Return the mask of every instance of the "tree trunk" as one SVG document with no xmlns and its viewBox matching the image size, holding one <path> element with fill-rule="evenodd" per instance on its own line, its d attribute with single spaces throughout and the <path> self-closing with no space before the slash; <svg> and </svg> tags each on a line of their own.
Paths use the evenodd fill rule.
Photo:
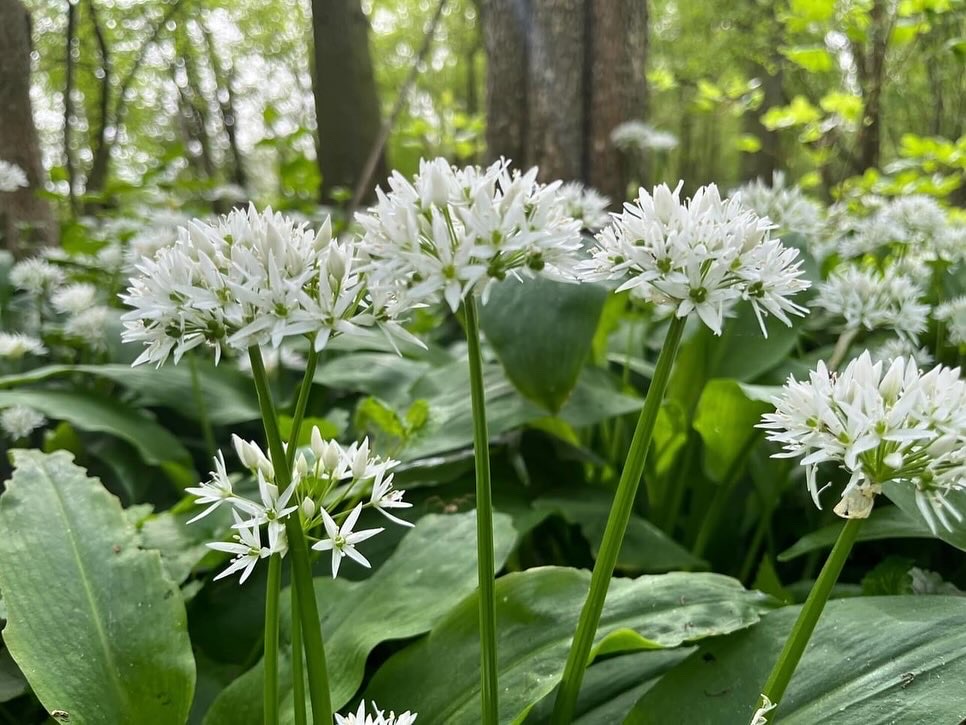
<svg viewBox="0 0 966 725">
<path fill-rule="evenodd" d="M 96 193 L 102 190 L 106 183 L 109 169 L 113 135 L 109 138 L 108 132 L 111 126 L 110 115 L 111 88 L 113 67 L 110 51 L 99 19 L 94 0 L 89 0 L 88 4 L 90 11 L 92 25 L 100 59 L 100 76 L 98 124 L 92 145 L 93 161 L 87 177 L 85 190 L 89 193 Z"/>
<path fill-rule="evenodd" d="M 30 187 L 11 192 L 0 192 L 0 231 L 6 248 L 20 255 L 35 243 L 54 243 L 56 239 L 56 228 L 52 210 L 47 200 L 36 195 L 43 186 L 44 174 L 38 137 L 32 114 L 30 98 L 30 61 L 31 43 L 29 14 L 19 0 L 0 0 L 0 121 L 0 159 L 16 164 L 26 173 Z"/>
<path fill-rule="evenodd" d="M 645 74 L 647 47 L 647 3 L 643 0 L 589 0 L 590 13 L 588 53 L 589 75 L 586 103 L 586 132 L 585 165 L 587 182 L 619 204 L 625 197 L 629 180 L 629 170 L 622 165 L 621 156 L 610 141 L 610 135 L 614 128 L 627 121 L 644 117 L 647 104 Z"/>
<path fill-rule="evenodd" d="M 334 190 L 341 187 L 351 190 L 356 186 L 371 150 L 379 135 L 381 127 L 379 104 L 370 53 L 367 21 L 359 0 L 312 0 L 315 74 L 314 91 L 319 144 L 318 159 L 322 180 L 321 194 L 323 203 L 332 202 Z M 386 175 L 385 157 L 381 155 L 374 180 L 384 179 Z"/>
<path fill-rule="evenodd" d="M 77 5 L 69 1 L 67 12 L 65 83 L 64 90 L 64 127 L 63 132 L 64 154 L 64 164 L 67 177 L 69 201 L 71 212 L 76 215 L 77 211 L 76 186 L 76 172 L 72 152 L 72 125 L 75 114 L 73 99 L 75 72 L 75 58 L 77 31 Z"/>
<path fill-rule="evenodd" d="M 886 6 L 885 0 L 874 0 L 869 14 L 868 45 L 863 58 L 858 63 L 860 70 L 859 77 L 864 101 L 861 125 L 858 136 L 855 172 L 859 173 L 878 166 L 881 143 L 881 94 L 885 76 L 886 57 L 888 41 L 892 31 L 895 17 Z"/>
<path fill-rule="evenodd" d="M 646 87 L 644 73 L 647 45 L 647 8 L 645 0 L 484 0 L 482 11 L 484 42 L 487 58 L 487 139 L 489 159 L 507 155 L 522 166 L 538 164 L 543 179 L 575 179 L 593 185 L 619 203 L 623 200 L 629 175 L 609 137 L 617 125 L 645 115 Z"/>
<path fill-rule="evenodd" d="M 232 159 L 232 181 L 243 188 L 247 188 L 247 176 L 244 165 L 244 160 L 237 139 L 236 121 L 237 117 L 234 107 L 234 99 L 232 75 L 230 71 L 226 74 L 216 49 L 213 38 L 206 26 L 202 28 L 217 89 L 216 93 L 218 100 L 220 114 Z"/>
</svg>

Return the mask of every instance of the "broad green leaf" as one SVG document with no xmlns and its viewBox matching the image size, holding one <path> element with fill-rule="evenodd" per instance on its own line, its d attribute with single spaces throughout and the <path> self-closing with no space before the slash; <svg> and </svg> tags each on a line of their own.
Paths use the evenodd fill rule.
<svg viewBox="0 0 966 725">
<path fill-rule="evenodd" d="M 822 616 L 785 695 L 774 715 L 780 725 L 890 725 L 896 723 L 959 723 L 966 712 L 966 598 L 936 595 L 856 598 L 831 601 Z M 702 643 L 701 648 L 645 694 L 626 722 L 632 725 L 731 725 L 750 721 L 761 688 L 801 608 L 789 607 L 767 614 L 759 624 L 746 631 Z"/>
<path fill-rule="evenodd" d="M 883 486 L 883 492 L 912 520 L 918 522 L 928 530 L 928 525 L 916 504 L 914 488 L 908 485 L 895 483 L 888 483 Z M 946 516 L 953 529 L 946 529 L 942 524 L 938 524 L 934 536 L 961 550 L 966 552 L 966 520 L 958 521 L 952 516 Z M 947 499 L 958 512 L 966 511 L 966 491 L 952 491 L 947 494 Z"/>
<path fill-rule="evenodd" d="M 706 472 L 712 480 L 721 483 L 747 453 L 749 447 L 759 436 L 759 431 L 754 427 L 760 420 L 763 413 L 770 410 L 771 406 L 748 398 L 737 381 L 728 379 L 715 379 L 709 381 L 704 387 L 696 409 L 693 426 L 700 435 L 704 444 L 704 463 Z"/>
<path fill-rule="evenodd" d="M 793 63 L 812 73 L 818 73 L 832 70 L 835 66 L 835 60 L 826 48 L 821 46 L 780 47 L 779 52 Z"/>
<path fill-rule="evenodd" d="M 868 520 L 863 523 L 858 535 L 858 541 L 869 541 L 899 538 L 934 538 L 927 526 L 921 520 L 911 519 L 901 508 L 888 506 L 877 506 Z M 816 550 L 829 549 L 833 546 L 844 526 L 844 519 L 818 530 L 801 538 L 792 546 L 778 555 L 778 560 L 782 562 L 788 561 Z"/>
<path fill-rule="evenodd" d="M 453 515 L 427 515 L 405 536 L 392 556 L 366 580 L 355 582 L 339 579 L 317 578 L 315 582 L 317 599 L 320 605 L 333 706 L 340 709 L 362 684 L 367 656 L 381 642 L 410 638 L 425 633 L 445 614 L 476 587 L 475 512 Z M 234 681 L 216 700 L 205 719 L 206 725 L 260 725 L 262 668 L 260 663 Z M 498 513 L 494 518 L 496 561 L 499 568 L 507 557 L 515 539 L 510 517 Z M 289 650 L 286 646 L 280 682 L 284 713 L 291 718 L 292 706 Z M 288 610 L 283 613 L 282 636 L 288 638 Z M 286 591 L 281 601 L 290 601 Z"/>
<path fill-rule="evenodd" d="M 198 564 L 207 556 L 212 554 L 206 543 L 224 538 L 232 523 L 227 507 L 221 507 L 204 518 L 189 525 L 186 522 L 199 513 L 199 508 L 180 513 L 166 511 L 149 515 L 134 522 L 140 533 L 142 547 L 159 551 L 167 576 L 179 585 L 184 583 Z"/>
<path fill-rule="evenodd" d="M 36 409 L 52 420 L 66 420 L 78 429 L 93 432 L 104 432 L 125 440 L 133 445 L 147 463 L 156 465 L 171 462 L 191 468 L 191 457 L 181 442 L 162 426 L 139 411 L 115 399 L 88 391 L 23 389 L 19 390 L 0 390 L 0 408 L 16 405 L 23 405 Z"/>
<path fill-rule="evenodd" d="M 499 674 L 501 683 L 499 723 L 519 722 L 559 682 L 581 607 L 589 587 L 590 572 L 548 566 L 510 574 L 496 581 Z M 612 581 L 599 627 L 594 652 L 615 651 L 610 643 L 618 639 L 621 649 L 663 649 L 752 626 L 766 606 L 764 594 L 744 590 L 737 581 L 714 573 L 676 573 Z M 420 718 L 437 725 L 479 724 L 479 643 L 477 627 L 477 600 L 475 594 L 460 602 L 425 638 L 390 658 L 376 673 L 365 694 L 386 709 L 417 711 Z"/>
<path fill-rule="evenodd" d="M 187 719 L 195 682 L 195 667 L 188 636 L 184 604 L 176 586 L 165 574 L 159 553 L 140 550 L 138 538 L 115 497 L 71 461 L 67 453 L 46 455 L 36 451 L 14 451 L 15 472 L 0 500 L 0 582 L 8 612 L 4 641 L 46 710 L 64 710 L 75 724 L 130 723 L 177 725 Z"/>
<path fill-rule="evenodd" d="M 198 419 L 198 404 L 193 383 L 190 362 L 186 360 L 179 366 L 169 365 L 159 368 L 109 364 L 101 365 L 55 365 L 39 368 L 21 375 L 0 377 L 0 388 L 13 387 L 42 381 L 51 378 L 78 374 L 108 379 L 131 390 L 142 405 L 172 408 L 191 419 Z M 209 420 L 216 425 L 229 425 L 259 419 L 260 415 L 253 382 L 227 363 L 217 367 L 209 362 L 197 360 L 196 363 L 201 393 Z"/>
<path fill-rule="evenodd" d="M 433 368 L 428 362 L 401 357 L 393 353 L 364 352 L 341 355 L 319 365 L 314 379 L 317 384 L 332 388 L 361 392 L 389 401 L 398 402 L 406 402 L 406 390 Z"/>
<path fill-rule="evenodd" d="M 767 129 L 774 130 L 803 125 L 816 122 L 822 117 L 820 111 L 803 96 L 796 96 L 788 106 L 772 106 L 762 117 L 762 122 Z"/>
<path fill-rule="evenodd" d="M 707 563 L 695 556 L 646 519 L 632 514 L 623 542 L 617 565 L 624 570 L 648 573 L 659 573 L 682 569 L 707 569 Z M 607 491 L 586 486 L 565 496 L 555 496 L 536 499 L 532 505 L 537 510 L 546 510 L 559 514 L 570 523 L 580 526 L 581 532 L 590 545 L 592 554 L 596 558 L 611 506 L 612 495 Z"/>
<path fill-rule="evenodd" d="M 655 684 L 663 674 L 682 661 L 693 651 L 694 647 L 681 647 L 673 649 L 637 651 L 597 661 L 586 671 L 575 710 L 574 725 L 600 725 L 621 723 L 643 694 Z M 550 722 L 555 690 L 532 709 L 526 720 L 529 725 Z"/>
<path fill-rule="evenodd" d="M 589 284 L 578 285 L 540 278 L 523 283 L 510 278 L 493 286 L 487 304 L 481 307 L 480 320 L 483 331 L 503 365 L 509 379 L 525 397 L 536 402 L 552 414 L 558 413 L 575 387 L 580 372 L 590 354 L 594 337 L 608 292 L 604 286 Z"/>
</svg>

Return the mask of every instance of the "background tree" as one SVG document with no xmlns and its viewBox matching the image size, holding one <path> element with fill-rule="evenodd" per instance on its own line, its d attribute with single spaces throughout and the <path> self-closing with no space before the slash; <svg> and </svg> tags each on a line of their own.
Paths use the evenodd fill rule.
<svg viewBox="0 0 966 725">
<path fill-rule="evenodd" d="M 51 208 L 47 200 L 36 194 L 43 188 L 45 177 L 41 153 L 30 100 L 30 65 L 31 35 L 30 16 L 19 0 L 0 0 L 0 90 L 0 159 L 16 164 L 26 173 L 30 187 L 0 194 L 0 232 L 8 249 L 18 253 L 34 242 L 51 243 L 56 240 L 56 230 Z"/>
</svg>

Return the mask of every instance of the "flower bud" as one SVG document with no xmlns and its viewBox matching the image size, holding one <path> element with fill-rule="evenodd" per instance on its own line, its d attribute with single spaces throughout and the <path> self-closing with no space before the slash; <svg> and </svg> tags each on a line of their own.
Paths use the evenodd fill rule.
<svg viewBox="0 0 966 725">
<path fill-rule="evenodd" d="M 304 517 L 308 520 L 312 520 L 316 512 L 316 508 L 315 504 L 311 498 L 307 497 L 303 499 L 301 506 L 301 511 Z"/>
<path fill-rule="evenodd" d="M 310 446 L 314 456 L 318 459 L 322 458 L 325 446 L 325 442 L 322 438 L 321 433 L 318 426 L 313 426 L 311 431 L 310 442 Z"/>
</svg>

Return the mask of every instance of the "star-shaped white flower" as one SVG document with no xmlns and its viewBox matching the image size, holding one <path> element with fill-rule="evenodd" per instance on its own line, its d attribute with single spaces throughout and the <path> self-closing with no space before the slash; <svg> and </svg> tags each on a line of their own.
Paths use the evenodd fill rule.
<svg viewBox="0 0 966 725">
<path fill-rule="evenodd" d="M 185 489 L 186 493 L 197 497 L 195 502 L 196 506 L 210 504 L 205 510 L 186 522 L 190 524 L 203 518 L 215 510 L 224 502 L 229 501 L 235 497 L 231 482 L 227 473 L 223 453 L 219 451 L 215 460 L 215 470 L 210 473 L 211 479 L 197 487 L 190 487 Z"/>
<path fill-rule="evenodd" d="M 388 519 L 402 526 L 413 527 L 413 523 L 403 520 L 389 513 L 386 509 L 393 508 L 411 508 L 412 504 L 403 500 L 405 491 L 393 489 L 393 474 L 386 475 L 384 470 L 378 473 L 374 481 L 370 501 L 371 505 Z"/>
<path fill-rule="evenodd" d="M 215 542 L 206 544 L 209 548 L 235 555 L 229 567 L 215 577 L 215 580 L 222 579 L 238 571 L 242 572 L 239 583 L 244 583 L 251 573 L 259 560 L 271 554 L 269 549 L 261 546 L 260 532 L 256 524 L 246 525 L 237 514 L 233 511 L 236 533 L 233 537 L 237 543 L 227 542 Z"/>
<path fill-rule="evenodd" d="M 353 509 L 340 528 L 324 509 L 319 509 L 328 538 L 320 541 L 313 545 L 313 549 L 321 551 L 332 550 L 332 577 L 336 578 L 343 557 L 347 556 L 367 568 L 371 568 L 371 564 L 361 553 L 356 550 L 355 545 L 376 535 L 385 529 L 381 528 L 370 529 L 354 532 L 352 528 L 356 525 L 362 510 L 361 502 Z"/>
</svg>

